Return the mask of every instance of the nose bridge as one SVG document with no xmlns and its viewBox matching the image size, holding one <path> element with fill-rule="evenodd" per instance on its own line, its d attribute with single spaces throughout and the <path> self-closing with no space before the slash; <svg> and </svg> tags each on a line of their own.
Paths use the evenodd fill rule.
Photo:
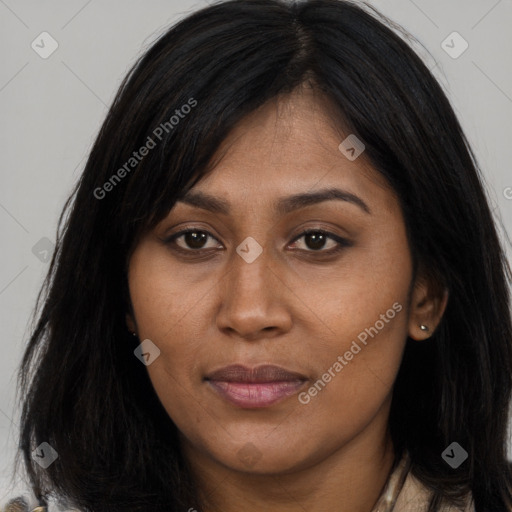
<svg viewBox="0 0 512 512">
<path fill-rule="evenodd" d="M 232 266 L 229 276 L 234 291 L 242 298 L 254 294 L 261 295 L 258 300 L 263 300 L 268 290 L 268 282 L 272 280 L 271 274 L 272 272 L 271 251 L 270 247 L 265 249 L 258 241 L 251 237 L 247 237 L 237 246 L 236 251 L 233 255 Z"/>
<path fill-rule="evenodd" d="M 224 277 L 220 301 L 220 308 L 217 320 L 218 327 L 237 331 L 241 336 L 254 337 L 263 329 L 276 328 L 284 329 L 289 321 L 289 315 L 282 301 L 279 285 L 277 281 L 275 265 L 272 261 L 272 249 L 267 250 L 254 239 L 250 240 L 245 239 L 232 254 L 231 269 Z"/>
</svg>

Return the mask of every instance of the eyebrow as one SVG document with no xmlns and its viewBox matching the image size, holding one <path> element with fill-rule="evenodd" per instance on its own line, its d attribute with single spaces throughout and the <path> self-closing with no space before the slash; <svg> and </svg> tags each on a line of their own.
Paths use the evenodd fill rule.
<svg viewBox="0 0 512 512">
<path fill-rule="evenodd" d="M 338 188 L 327 188 L 316 191 L 296 194 L 281 198 L 276 202 L 275 209 L 276 213 L 283 215 L 308 206 L 331 200 L 341 200 L 356 205 L 366 213 L 371 215 L 371 211 L 368 206 L 361 198 L 354 194 Z M 213 212 L 225 215 L 229 215 L 230 211 L 230 206 L 228 202 L 224 200 L 203 192 L 190 190 L 176 201 Z"/>
</svg>

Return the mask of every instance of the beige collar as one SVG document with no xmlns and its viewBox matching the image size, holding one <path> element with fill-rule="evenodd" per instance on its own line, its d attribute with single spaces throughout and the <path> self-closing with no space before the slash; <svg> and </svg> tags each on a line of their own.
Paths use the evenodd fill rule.
<svg viewBox="0 0 512 512">
<path fill-rule="evenodd" d="M 406 452 L 398 464 L 389 476 L 382 493 L 371 512 L 426 512 L 432 491 L 410 473 L 411 462 L 409 454 Z M 467 496 L 464 512 L 474 512 L 475 508 L 470 495 Z M 458 512 L 460 509 L 445 504 L 440 510 L 440 512 Z"/>
</svg>

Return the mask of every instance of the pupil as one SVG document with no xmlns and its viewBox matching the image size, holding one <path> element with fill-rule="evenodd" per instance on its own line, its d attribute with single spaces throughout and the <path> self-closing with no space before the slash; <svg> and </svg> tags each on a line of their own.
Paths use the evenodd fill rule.
<svg viewBox="0 0 512 512">
<path fill-rule="evenodd" d="M 318 233 L 314 234 L 307 234 L 306 237 L 306 243 L 310 249 L 321 249 L 323 246 L 325 242 L 325 236 L 321 233 Z M 312 244 L 308 243 L 308 239 L 311 243 L 312 240 Z"/>
</svg>

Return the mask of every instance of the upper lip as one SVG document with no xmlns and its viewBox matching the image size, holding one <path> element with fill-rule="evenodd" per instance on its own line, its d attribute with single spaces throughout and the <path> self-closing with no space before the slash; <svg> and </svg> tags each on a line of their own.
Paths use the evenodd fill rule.
<svg viewBox="0 0 512 512">
<path fill-rule="evenodd" d="M 229 382 L 263 383 L 270 382 L 308 380 L 305 376 L 299 373 L 290 371 L 282 367 L 274 365 L 263 365 L 252 368 L 239 364 L 235 364 L 221 368 L 210 373 L 206 376 L 206 380 L 211 380 Z"/>
</svg>

